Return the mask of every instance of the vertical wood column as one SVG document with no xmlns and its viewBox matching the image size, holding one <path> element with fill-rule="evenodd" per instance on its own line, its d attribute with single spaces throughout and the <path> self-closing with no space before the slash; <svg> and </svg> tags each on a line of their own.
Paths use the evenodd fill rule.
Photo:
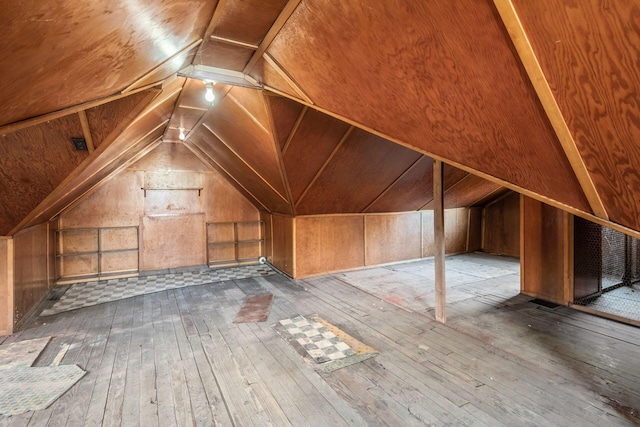
<svg viewBox="0 0 640 427">
<path fill-rule="evenodd" d="M 445 270 L 445 247 L 444 224 L 444 194 L 443 163 L 435 159 L 433 169 L 433 184 L 434 206 L 434 248 L 435 270 L 435 314 L 436 320 L 442 323 L 446 323 L 446 293 Z"/>
</svg>

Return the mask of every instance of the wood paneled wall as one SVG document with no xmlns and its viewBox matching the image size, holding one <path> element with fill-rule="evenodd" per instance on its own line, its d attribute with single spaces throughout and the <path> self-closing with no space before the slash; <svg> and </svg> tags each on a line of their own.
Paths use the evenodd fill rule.
<svg viewBox="0 0 640 427">
<path fill-rule="evenodd" d="M 482 250 L 486 252 L 517 257 L 520 255 L 520 196 L 516 193 L 512 192 L 507 195 L 484 207 L 483 212 L 483 223 L 482 230 L 483 234 L 482 243 Z"/>
<path fill-rule="evenodd" d="M 522 229 L 521 246 L 521 290 L 524 294 L 561 304 L 565 304 L 573 300 L 573 257 L 572 253 L 573 241 L 573 219 L 570 214 L 525 196 L 521 196 L 521 225 Z"/>
<path fill-rule="evenodd" d="M 433 211 L 384 214 L 358 214 L 299 216 L 295 218 L 295 278 L 301 278 L 339 271 L 349 270 L 431 256 L 433 255 Z M 448 254 L 467 252 L 469 209 L 446 209 L 445 214 L 446 250 Z M 277 249 L 274 245 L 274 255 Z"/>
<path fill-rule="evenodd" d="M 13 254 L 13 239 L 0 237 L 0 336 L 13 333 L 13 294 L 14 280 L 13 263 L 14 259 Z"/>
<path fill-rule="evenodd" d="M 295 231 L 294 227 L 297 220 L 290 216 L 276 214 L 271 215 L 272 237 L 272 258 L 271 262 L 275 267 L 293 277 L 296 277 L 295 254 Z"/>
<path fill-rule="evenodd" d="M 48 291 L 50 281 L 49 274 L 49 266 L 53 261 L 53 254 L 49 253 L 49 228 L 47 223 L 31 227 L 21 231 L 14 236 L 14 325 L 18 325 L 29 315 L 31 310 L 41 301 Z"/>
<path fill-rule="evenodd" d="M 259 210 L 245 198 L 219 173 L 203 163 L 181 144 L 163 143 L 149 154 L 107 182 L 76 205 L 61 215 L 59 224 L 63 228 L 139 226 L 140 240 L 139 253 L 133 252 L 121 253 L 128 265 L 136 265 L 130 257 L 139 257 L 140 270 L 155 270 L 206 264 L 205 222 L 255 221 L 259 219 Z M 75 275 L 66 265 L 65 275 Z"/>
</svg>

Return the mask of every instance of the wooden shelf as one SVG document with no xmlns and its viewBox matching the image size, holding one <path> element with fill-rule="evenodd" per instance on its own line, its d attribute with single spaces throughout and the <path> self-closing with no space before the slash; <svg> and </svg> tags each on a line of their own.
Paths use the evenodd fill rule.
<svg viewBox="0 0 640 427">
<path fill-rule="evenodd" d="M 263 254 L 264 234 L 264 222 L 260 220 L 247 221 L 207 223 L 207 257 L 208 265 L 212 266 L 229 265 L 237 265 L 257 262 Z"/>
</svg>

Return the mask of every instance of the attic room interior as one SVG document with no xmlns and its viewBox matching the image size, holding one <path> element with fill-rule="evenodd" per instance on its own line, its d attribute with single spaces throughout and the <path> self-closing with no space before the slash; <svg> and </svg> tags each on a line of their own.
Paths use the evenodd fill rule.
<svg viewBox="0 0 640 427">
<path fill-rule="evenodd" d="M 469 0 L 372 3 L 364 0 L 127 0 L 80 2 L 9 2 L 2 8 L 0 139 L 0 426 L 45 425 L 224 425 L 478 425 L 640 425 L 640 287 L 640 5 L 630 0 Z"/>
</svg>

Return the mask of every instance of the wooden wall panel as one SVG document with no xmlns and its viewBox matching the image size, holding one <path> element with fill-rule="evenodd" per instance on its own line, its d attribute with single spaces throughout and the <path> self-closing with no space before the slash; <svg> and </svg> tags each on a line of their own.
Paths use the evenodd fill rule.
<svg viewBox="0 0 640 427">
<path fill-rule="evenodd" d="M 129 167 L 128 169 L 145 170 L 172 171 L 207 171 L 212 170 L 186 148 L 183 144 L 179 144 L 166 142 L 161 144 L 144 157 Z"/>
<path fill-rule="evenodd" d="M 271 263 L 280 270 L 293 277 L 296 277 L 296 272 L 297 268 L 295 264 L 297 255 L 296 252 L 296 244 L 295 240 L 296 232 L 294 229 L 296 219 L 292 217 L 283 215 L 271 214 L 272 222 L 272 259 Z"/>
<path fill-rule="evenodd" d="M 236 103 L 250 115 L 253 120 L 257 121 L 258 125 L 270 132 L 271 124 L 267 111 L 266 100 L 261 91 L 237 86 L 231 88 L 231 89 L 226 96 L 227 97 Z"/>
<path fill-rule="evenodd" d="M 133 171 L 125 170 L 70 209 L 61 215 L 61 228 L 95 227 L 106 227 L 138 225 L 144 211 L 143 182 L 143 173 L 139 171 Z"/>
<path fill-rule="evenodd" d="M 13 331 L 13 310 L 14 299 L 13 295 L 14 283 L 14 261 L 13 240 L 9 238 L 0 238 L 0 336 L 11 334 Z"/>
<path fill-rule="evenodd" d="M 48 269 L 49 263 L 53 262 L 52 255 L 48 253 L 48 224 L 41 224 L 22 230 L 13 237 L 14 245 L 14 325 L 19 324 L 42 299 L 48 292 L 50 280 L 48 276 Z"/>
<path fill-rule="evenodd" d="M 421 213 L 415 213 L 380 215 L 364 215 L 365 239 L 366 244 L 365 251 L 365 265 L 374 265 L 400 261 L 421 258 L 422 254 L 421 241 Z"/>
<path fill-rule="evenodd" d="M 572 273 L 571 263 L 568 258 L 569 248 L 572 244 L 572 240 L 569 214 L 525 196 L 521 196 L 522 246 L 520 257 L 521 261 L 521 290 L 524 294 L 561 304 L 566 304 L 572 299 L 566 291 L 566 283 Z"/>
<path fill-rule="evenodd" d="M 306 188 L 321 168 L 348 129 L 349 125 L 322 113 L 312 110 L 308 110 L 296 131 L 283 157 L 284 163 L 294 202 L 298 201 Z"/>
<path fill-rule="evenodd" d="M 318 106 L 423 151 L 466 166 L 586 212 L 590 209 L 563 151 L 513 48 L 511 40 L 492 3 L 467 0 L 452 2 L 394 2 L 393 7 L 370 8 L 360 0 L 330 0 L 319 2 L 303 0 L 267 51 L 300 86 Z M 344 40 L 350 40 L 349 54 L 336 54 L 336 46 L 343 45 Z"/>
<path fill-rule="evenodd" d="M 640 92 L 640 76 L 638 72 L 638 52 L 640 48 L 640 31 L 636 23 L 640 8 L 637 2 L 629 1 L 604 2 L 597 0 L 586 0 L 578 2 L 555 0 L 543 3 L 517 0 L 513 3 L 559 106 L 611 220 L 640 231 L 640 108 L 635 100 Z"/>
<path fill-rule="evenodd" d="M 303 105 L 284 97 L 278 96 L 266 96 L 265 100 L 268 104 L 275 127 L 274 132 L 281 149 L 283 148 L 303 108 Z"/>
<path fill-rule="evenodd" d="M 264 233 L 263 236 L 264 241 L 263 246 L 263 255 L 271 264 L 273 261 L 273 236 L 272 221 L 272 217 L 270 213 L 263 211 L 259 212 L 261 222 L 263 221 L 263 229 Z"/>
<path fill-rule="evenodd" d="M 206 247 L 204 214 L 183 214 L 172 216 L 143 216 L 141 222 L 141 249 L 140 257 L 141 261 L 140 270 L 156 270 L 170 268 L 201 265 L 206 264 Z"/>
<path fill-rule="evenodd" d="M 87 151 L 75 151 L 69 137 L 82 137 L 83 134 L 78 115 L 74 114 L 14 132 L 2 137 L 2 154 L 0 158 L 0 194 L 0 235 L 7 234 L 30 212 L 52 192 L 88 155 Z"/>
<path fill-rule="evenodd" d="M 433 159 L 424 156 L 415 164 L 396 182 L 372 204 L 366 210 L 366 212 L 393 212 L 417 210 L 433 199 Z"/>
<path fill-rule="evenodd" d="M 0 94 L 0 105 L 6 106 L 0 124 L 10 123 L 104 97 L 120 91 L 201 36 L 210 20 L 216 1 L 200 0 L 157 3 L 133 3 L 122 1 L 99 5 L 66 0 L 54 3 L 28 0 L 20 3 L 7 4 L 3 9 L 3 57 L 0 62 L 3 78 L 13 83 L 3 88 Z M 182 64 L 172 62 L 174 73 Z"/>
<path fill-rule="evenodd" d="M 483 208 L 477 207 L 473 207 L 469 209 L 469 213 L 468 230 L 467 249 L 466 247 L 467 252 L 473 252 L 482 250 L 482 233 L 483 235 L 482 220 Z M 519 248 L 518 251 L 519 254 Z"/>
<path fill-rule="evenodd" d="M 444 213 L 445 227 L 445 250 L 446 254 L 462 253 L 467 252 L 468 218 L 469 209 L 462 208 L 458 209 L 446 209 Z M 422 227 L 423 257 L 429 257 L 434 255 L 434 234 L 433 230 L 434 224 L 433 211 L 431 210 L 421 212 L 422 216 Z"/>
<path fill-rule="evenodd" d="M 398 177 L 414 162 L 420 158 L 420 154 L 391 142 L 360 130 L 354 130 L 338 150 L 334 157 L 311 187 L 309 191 L 296 207 L 296 214 L 348 213 L 360 212 L 364 209 L 374 200 Z"/>
<path fill-rule="evenodd" d="M 125 228 L 111 228 L 100 230 L 100 239 L 101 249 L 104 251 L 124 249 L 134 249 L 138 247 L 139 239 L 137 229 L 133 227 L 129 227 Z"/>
<path fill-rule="evenodd" d="M 258 209 L 243 196 L 224 178 L 217 172 L 213 171 L 204 175 L 203 182 L 203 208 L 206 215 L 206 222 L 248 221 L 259 220 L 259 214 Z"/>
<path fill-rule="evenodd" d="M 196 59 L 196 63 L 209 66 L 241 72 L 249 61 L 254 52 L 253 50 L 243 47 L 215 41 L 209 41 L 203 45 L 199 55 Z"/>
<path fill-rule="evenodd" d="M 121 272 L 129 272 L 138 270 L 139 264 L 139 255 L 137 251 L 129 251 L 127 252 L 117 252 L 102 254 L 100 260 L 100 268 L 101 274 L 109 274 Z"/>
<path fill-rule="evenodd" d="M 483 212 L 484 217 L 483 224 L 483 243 L 482 250 L 486 252 L 517 257 L 520 257 L 520 195 L 511 191 L 507 196 L 502 198 L 491 204 L 484 207 Z"/>
<path fill-rule="evenodd" d="M 365 266 L 364 225 L 363 215 L 339 215 L 335 216 L 296 217 L 296 279 L 329 272 L 361 267 Z"/>
<path fill-rule="evenodd" d="M 225 97 L 219 103 L 218 107 L 204 120 L 204 124 L 216 134 L 229 148 L 272 186 L 277 191 L 282 195 L 286 194 L 282 178 L 275 144 L 269 130 L 259 124 L 238 104 L 232 100 Z M 259 92 L 250 89 L 234 88 L 249 91 L 255 96 L 261 96 Z"/>
</svg>

